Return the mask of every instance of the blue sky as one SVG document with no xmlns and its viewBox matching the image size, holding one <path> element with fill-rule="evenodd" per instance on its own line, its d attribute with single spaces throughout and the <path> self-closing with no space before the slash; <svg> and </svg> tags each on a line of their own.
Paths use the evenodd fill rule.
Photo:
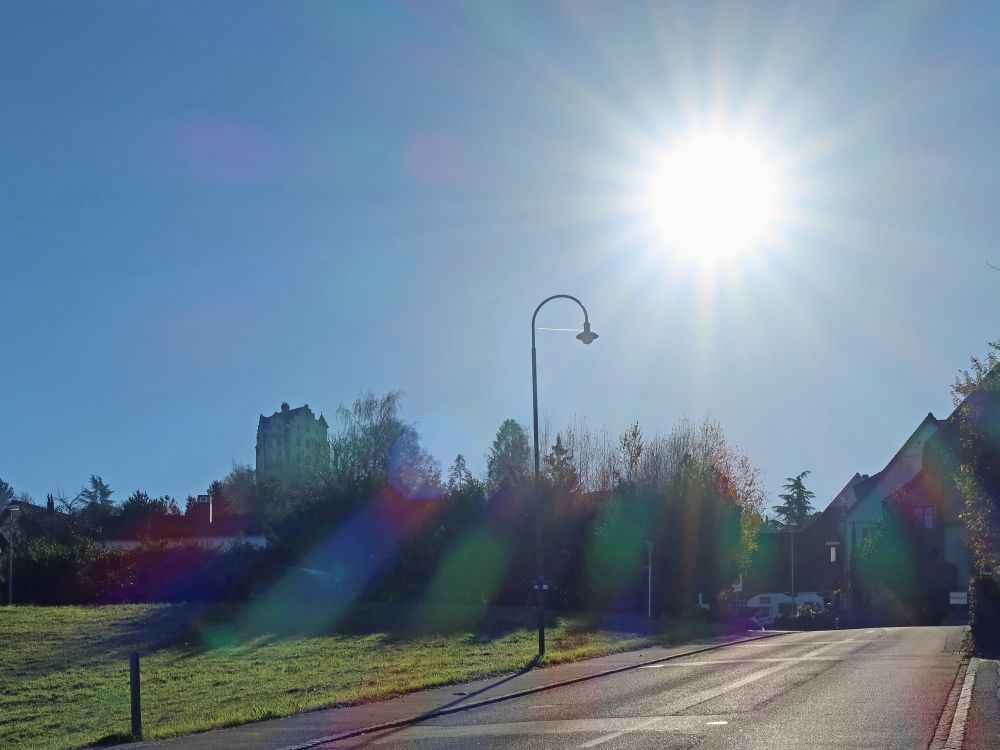
<svg viewBox="0 0 1000 750">
<path fill-rule="evenodd" d="M 286 401 L 331 413 L 363 389 L 404 389 L 406 416 L 418 423 L 426 446 L 446 464 L 460 451 L 481 471 L 492 434 L 506 416 L 530 423 L 529 318 L 536 303 L 554 292 L 576 293 L 587 305 L 600 340 L 586 349 L 565 333 L 539 332 L 541 405 L 556 425 L 578 414 L 617 433 L 637 418 L 647 432 L 669 429 L 679 418 L 711 415 L 766 472 L 773 495 L 785 477 L 809 468 L 821 508 L 853 473 L 879 470 L 928 411 L 946 416 L 953 373 L 998 334 L 997 311 L 1000 220 L 1000 50 L 1000 8 L 991 3 L 733 3 L 65 3 L 25 2 L 0 5 L 0 327 L 2 332 L 0 476 L 39 499 L 60 487 L 73 494 L 92 472 L 103 475 L 122 497 L 137 488 L 184 498 L 226 473 L 234 460 L 252 462 L 257 417 Z M 789 220 L 755 256 L 707 274 L 638 238 L 630 199 L 653 146 L 702 121 L 753 124 L 780 154 L 790 184 Z M 540 317 L 546 327 L 578 326 L 575 308 L 553 304 Z"/>
</svg>

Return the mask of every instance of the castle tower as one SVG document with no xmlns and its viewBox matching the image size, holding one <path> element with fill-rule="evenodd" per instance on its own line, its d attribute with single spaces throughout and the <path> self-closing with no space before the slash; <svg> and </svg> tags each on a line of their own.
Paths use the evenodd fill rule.
<svg viewBox="0 0 1000 750">
<path fill-rule="evenodd" d="M 269 417 L 260 415 L 257 431 L 256 448 L 256 476 L 259 481 L 274 479 L 290 484 L 303 484 L 318 480 L 329 465 L 330 454 L 327 422 L 321 413 L 317 419 L 307 404 L 292 410 L 286 402 L 281 404 L 280 410 Z"/>
</svg>

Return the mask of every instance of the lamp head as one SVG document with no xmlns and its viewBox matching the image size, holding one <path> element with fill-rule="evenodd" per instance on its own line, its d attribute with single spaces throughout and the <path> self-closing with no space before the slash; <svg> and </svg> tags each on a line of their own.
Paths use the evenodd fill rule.
<svg viewBox="0 0 1000 750">
<path fill-rule="evenodd" d="M 588 345 L 598 338 L 598 334 L 591 331 L 591 327 L 589 321 L 584 322 L 584 330 L 575 337 L 583 343 Z"/>
</svg>

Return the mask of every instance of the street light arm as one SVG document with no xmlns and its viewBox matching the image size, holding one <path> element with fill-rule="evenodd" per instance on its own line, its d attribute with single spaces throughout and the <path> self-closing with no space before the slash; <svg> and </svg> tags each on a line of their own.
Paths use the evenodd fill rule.
<svg viewBox="0 0 1000 750">
<path fill-rule="evenodd" d="M 579 299 L 571 295 L 565 294 L 557 294 L 549 297 L 542 301 L 536 308 L 532 316 L 531 322 L 532 344 L 533 349 L 535 348 L 536 328 L 536 319 L 538 313 L 544 305 L 553 300 L 562 298 L 571 300 L 577 304 L 583 312 L 585 325 L 589 323 L 589 317 L 586 308 Z"/>
</svg>

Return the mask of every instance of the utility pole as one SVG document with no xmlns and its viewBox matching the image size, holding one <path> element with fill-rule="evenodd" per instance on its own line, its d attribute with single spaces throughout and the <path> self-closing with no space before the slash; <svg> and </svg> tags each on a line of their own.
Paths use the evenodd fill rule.
<svg viewBox="0 0 1000 750">
<path fill-rule="evenodd" d="M 794 536 L 795 532 L 793 529 L 789 529 L 790 539 L 790 558 L 791 580 L 791 593 L 793 608 L 793 612 L 797 609 L 795 585 L 795 568 L 794 545 Z"/>
<path fill-rule="evenodd" d="M 9 553 L 8 580 L 8 605 L 13 605 L 14 601 L 13 585 L 14 565 L 15 543 L 15 526 L 13 513 L 20 509 L 14 505 L 8 505 L 7 509 L 10 522 Z"/>
</svg>

